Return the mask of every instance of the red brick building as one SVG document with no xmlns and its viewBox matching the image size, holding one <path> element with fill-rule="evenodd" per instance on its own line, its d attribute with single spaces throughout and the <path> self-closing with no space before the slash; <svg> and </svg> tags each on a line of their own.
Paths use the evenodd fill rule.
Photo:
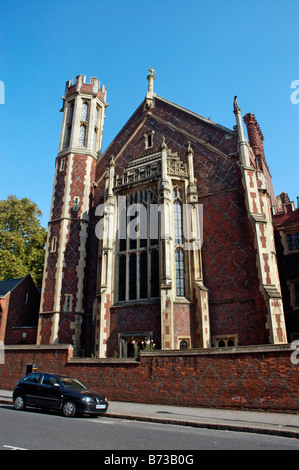
<svg viewBox="0 0 299 470">
<path fill-rule="evenodd" d="M 279 268 L 286 324 L 289 342 L 299 339 L 299 208 L 291 201 L 286 193 L 282 193 L 277 199 L 277 209 L 274 217 L 278 264 Z"/>
<path fill-rule="evenodd" d="M 229 129 L 167 100 L 154 93 L 155 72 L 151 68 L 148 77 L 148 88 L 145 98 L 105 151 L 101 153 L 103 125 L 106 106 L 106 88 L 93 76 L 88 84 L 84 76 L 77 76 L 75 83 L 67 81 L 63 103 L 62 130 L 57 158 L 48 235 L 37 342 L 41 344 L 72 343 L 76 355 L 114 356 L 127 357 L 133 355 L 148 342 L 166 350 L 220 346 L 271 344 L 284 344 L 287 340 L 275 246 L 272 207 L 276 203 L 272 183 L 263 148 L 263 136 L 254 115 L 248 113 L 244 118 L 248 133 L 246 139 L 239 106 L 236 97 L 232 106 L 236 121 L 235 129 Z"/>
<path fill-rule="evenodd" d="M 22 278 L 0 281 L 0 341 L 5 345 L 28 344 L 35 344 L 37 335 L 38 317 L 40 301 L 40 294 L 33 281 L 30 274 Z"/>
</svg>

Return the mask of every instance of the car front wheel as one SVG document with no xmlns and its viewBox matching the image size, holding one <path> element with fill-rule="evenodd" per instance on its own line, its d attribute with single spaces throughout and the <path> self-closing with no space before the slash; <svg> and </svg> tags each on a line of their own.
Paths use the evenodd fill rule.
<svg viewBox="0 0 299 470">
<path fill-rule="evenodd" d="M 25 402 L 22 396 L 17 396 L 14 401 L 14 406 L 15 410 L 16 410 L 20 411 L 25 409 Z"/>
<path fill-rule="evenodd" d="M 66 417 L 72 417 L 74 416 L 76 412 L 76 408 L 74 403 L 70 400 L 68 400 L 64 402 L 62 409 L 63 415 Z"/>
</svg>

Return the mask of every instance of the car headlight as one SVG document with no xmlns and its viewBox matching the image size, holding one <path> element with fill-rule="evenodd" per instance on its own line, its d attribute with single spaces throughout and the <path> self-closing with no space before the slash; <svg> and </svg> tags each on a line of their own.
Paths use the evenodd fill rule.
<svg viewBox="0 0 299 470">
<path fill-rule="evenodd" d="M 93 402 L 93 399 L 91 397 L 85 396 L 82 400 L 83 402 L 88 403 Z"/>
</svg>

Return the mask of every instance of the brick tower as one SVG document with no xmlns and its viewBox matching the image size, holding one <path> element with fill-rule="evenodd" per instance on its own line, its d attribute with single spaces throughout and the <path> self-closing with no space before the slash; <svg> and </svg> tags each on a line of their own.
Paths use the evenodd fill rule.
<svg viewBox="0 0 299 470">
<path fill-rule="evenodd" d="M 103 125 L 106 105 L 106 87 L 99 88 L 99 80 L 91 76 L 90 83 L 86 83 L 86 76 L 78 75 L 73 85 L 72 79 L 67 82 L 63 99 L 63 114 L 62 127 L 58 154 L 56 160 L 55 175 L 50 214 L 42 291 L 37 344 L 44 344 L 68 343 L 73 345 L 75 356 L 81 353 L 81 329 L 85 313 L 84 302 L 84 273 L 86 262 L 86 244 L 88 232 L 89 220 L 90 198 L 95 175 L 95 169 L 97 158 L 101 151 Z"/>
</svg>

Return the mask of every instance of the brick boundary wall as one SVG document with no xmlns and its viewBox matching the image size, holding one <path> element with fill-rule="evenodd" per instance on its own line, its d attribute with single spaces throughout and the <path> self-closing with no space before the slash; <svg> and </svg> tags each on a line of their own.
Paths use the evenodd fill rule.
<svg viewBox="0 0 299 470">
<path fill-rule="evenodd" d="M 25 373 L 27 364 L 37 364 L 38 370 L 66 374 L 76 378 L 81 381 L 88 387 L 105 393 L 109 400 L 212 408 L 245 409 L 295 413 L 299 411 L 299 364 L 292 364 L 291 357 L 294 350 L 291 345 L 275 346 L 271 345 L 248 347 L 237 347 L 224 350 L 220 348 L 179 351 L 156 351 L 143 353 L 139 362 L 133 359 L 89 359 L 73 358 L 72 346 L 68 345 L 45 346 L 19 345 L 20 346 L 5 346 L 5 363 L 0 365 L 0 389 L 13 390 L 16 383 Z"/>
</svg>

